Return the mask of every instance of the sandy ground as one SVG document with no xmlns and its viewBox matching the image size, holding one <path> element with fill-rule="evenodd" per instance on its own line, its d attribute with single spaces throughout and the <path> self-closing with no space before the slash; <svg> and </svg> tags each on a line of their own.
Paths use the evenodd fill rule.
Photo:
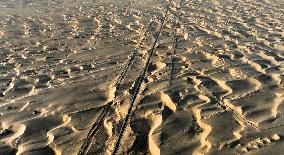
<svg viewBox="0 0 284 155">
<path fill-rule="evenodd" d="M 284 150 L 284 0 L 116 0 L 0 0 L 0 155 L 84 155 L 125 154 L 138 155 L 142 154 L 163 155 L 235 154 L 282 155 Z"/>
</svg>

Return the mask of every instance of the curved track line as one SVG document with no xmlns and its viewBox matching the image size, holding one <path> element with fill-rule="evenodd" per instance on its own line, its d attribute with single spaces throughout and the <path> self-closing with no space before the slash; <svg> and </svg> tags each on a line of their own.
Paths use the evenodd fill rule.
<svg viewBox="0 0 284 155">
<path fill-rule="evenodd" d="M 199 89 L 204 92 L 207 96 L 211 98 L 212 101 L 217 103 L 219 105 L 225 110 L 228 111 L 225 109 L 230 109 L 234 114 L 245 122 L 249 125 L 255 128 L 260 131 L 261 129 L 254 123 L 246 119 L 241 115 L 236 112 L 235 110 L 228 106 L 224 104 L 222 100 L 219 99 L 207 90 L 205 87 L 199 86 Z"/>
</svg>

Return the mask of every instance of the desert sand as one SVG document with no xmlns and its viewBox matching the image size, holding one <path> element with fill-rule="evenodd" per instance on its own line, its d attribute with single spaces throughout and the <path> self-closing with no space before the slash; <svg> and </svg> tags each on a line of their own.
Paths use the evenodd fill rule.
<svg viewBox="0 0 284 155">
<path fill-rule="evenodd" d="M 284 0 L 0 0 L 0 155 L 138 155 L 142 154 L 157 155 L 236 155 L 240 154 L 257 155 L 284 155 L 284 4 Z"/>
</svg>

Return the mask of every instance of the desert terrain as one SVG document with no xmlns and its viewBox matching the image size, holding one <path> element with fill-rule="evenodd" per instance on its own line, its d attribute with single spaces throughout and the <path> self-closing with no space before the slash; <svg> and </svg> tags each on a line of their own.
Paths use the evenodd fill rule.
<svg viewBox="0 0 284 155">
<path fill-rule="evenodd" d="M 284 155 L 284 0 L 279 0 L 0 0 L 0 155 L 192 155 L 268 155 Z"/>
</svg>

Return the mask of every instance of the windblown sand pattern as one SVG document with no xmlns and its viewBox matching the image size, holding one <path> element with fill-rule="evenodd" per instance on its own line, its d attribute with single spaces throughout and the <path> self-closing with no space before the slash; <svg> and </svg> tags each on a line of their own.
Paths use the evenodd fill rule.
<svg viewBox="0 0 284 155">
<path fill-rule="evenodd" d="M 278 0 L 95 0 L 1 0 L 0 7 L 0 155 L 50 155 L 121 154 L 151 154 L 156 155 L 195 154 L 270 154 L 281 155 L 284 151 L 284 0 Z"/>
</svg>

